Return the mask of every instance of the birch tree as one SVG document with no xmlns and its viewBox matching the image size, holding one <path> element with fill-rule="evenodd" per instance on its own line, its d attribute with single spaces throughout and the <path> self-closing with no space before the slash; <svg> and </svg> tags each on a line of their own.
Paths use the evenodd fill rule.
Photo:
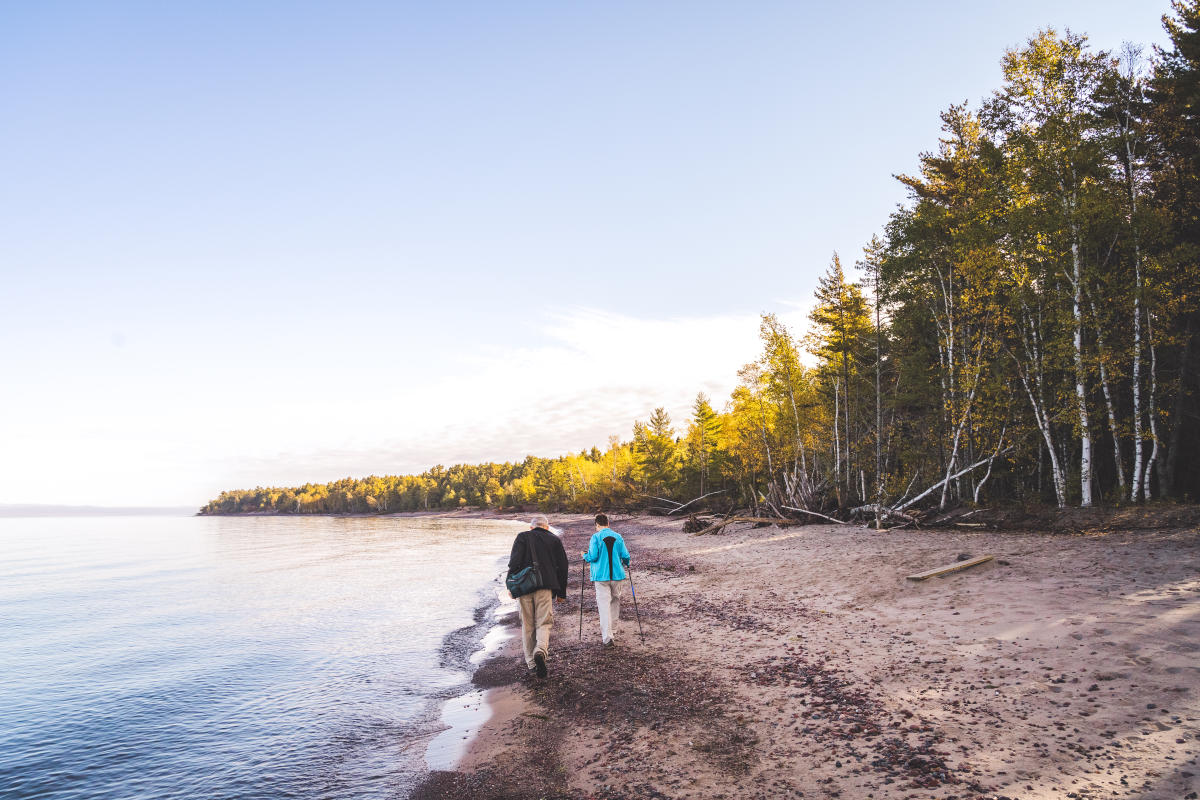
<svg viewBox="0 0 1200 800">
<path fill-rule="evenodd" d="M 1029 190 L 1040 202 L 1046 237 L 1045 244 L 1060 254 L 1059 273 L 1069 288 L 1073 321 L 1072 346 L 1077 431 L 1080 449 L 1080 496 L 1082 507 L 1092 506 L 1093 452 L 1084 346 L 1085 266 L 1083 262 L 1084 196 L 1102 173 L 1102 161 L 1091 103 L 1106 66 L 1105 54 L 1089 52 L 1085 38 L 1067 31 L 1062 37 L 1050 28 L 1031 38 L 1025 47 L 1008 51 L 1003 61 L 1004 85 L 991 105 L 991 113 L 1005 134 L 1012 159 L 1018 160 Z"/>
<path fill-rule="evenodd" d="M 1148 146 L 1145 124 L 1147 114 L 1146 75 L 1140 47 L 1127 43 L 1117 64 L 1107 71 L 1097 93 L 1097 111 L 1106 126 L 1107 143 L 1120 187 L 1122 227 L 1128 243 L 1128 255 L 1133 277 L 1131 305 L 1130 387 L 1133 451 L 1130 483 L 1126 485 L 1119 447 L 1119 442 L 1115 441 L 1119 486 L 1132 502 L 1148 496 L 1145 492 L 1146 456 L 1146 426 L 1142 366 L 1147 343 L 1143 334 L 1145 307 L 1145 273 L 1143 249 L 1144 228 L 1142 196 L 1149 181 Z M 1110 417 L 1115 416 L 1106 378 L 1102 373 Z M 1097 342 L 1103 344 L 1102 324 L 1097 309 Z"/>
<path fill-rule="evenodd" d="M 943 136 L 937 153 L 922 155 L 920 176 L 900 176 L 916 200 L 908 235 L 921 237 L 904 267 L 909 273 L 902 278 L 912 287 L 910 297 L 924 302 L 937 333 L 938 379 L 941 390 L 942 428 L 946 438 L 942 470 L 945 477 L 938 505 L 944 509 L 952 492 L 962 497 L 961 485 L 948 477 L 956 472 L 969 438 L 984 375 L 997 354 L 995 282 L 1000 271 L 1000 256 L 994 240 L 998 235 L 991 221 L 1002 204 L 1002 174 L 1000 153 L 985 136 L 978 118 L 959 105 L 943 113 Z"/>
</svg>

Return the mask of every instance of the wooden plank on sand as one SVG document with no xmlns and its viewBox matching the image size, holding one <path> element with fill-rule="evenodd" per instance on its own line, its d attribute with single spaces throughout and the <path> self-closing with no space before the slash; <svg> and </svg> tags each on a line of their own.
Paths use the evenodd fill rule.
<svg viewBox="0 0 1200 800">
<path fill-rule="evenodd" d="M 969 568 L 984 563 L 993 559 L 994 555 L 986 555 L 971 559 L 936 568 L 916 574 L 907 576 L 908 580 L 920 581 L 928 578 L 951 573 Z"/>
</svg>

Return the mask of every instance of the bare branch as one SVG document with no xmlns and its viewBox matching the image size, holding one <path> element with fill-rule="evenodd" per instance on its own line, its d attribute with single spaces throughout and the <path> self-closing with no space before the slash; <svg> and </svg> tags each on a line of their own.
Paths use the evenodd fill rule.
<svg viewBox="0 0 1200 800">
<path fill-rule="evenodd" d="M 674 511 L 669 512 L 668 516 L 678 512 L 690 505 L 703 499 L 713 495 L 724 493 L 726 490 L 722 489 L 702 495 L 677 507 Z"/>
<path fill-rule="evenodd" d="M 844 525 L 849 524 L 848 522 L 840 520 L 815 512 L 806 509 L 802 509 L 788 506 L 783 506 L 784 509 L 791 511 L 807 514 L 824 519 L 837 524 Z"/>
<path fill-rule="evenodd" d="M 1014 449 L 1010 447 L 998 452 L 967 467 L 957 473 L 950 475 L 926 489 L 925 491 L 908 501 L 902 505 L 897 506 L 897 510 L 901 511 L 906 509 L 943 486 L 947 482 L 959 477 L 985 464 L 989 464 L 997 457 Z"/>
</svg>

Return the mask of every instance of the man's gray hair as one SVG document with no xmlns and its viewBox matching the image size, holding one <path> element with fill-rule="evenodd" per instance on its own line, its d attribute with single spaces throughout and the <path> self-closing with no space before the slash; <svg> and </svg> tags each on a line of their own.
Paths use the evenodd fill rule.
<svg viewBox="0 0 1200 800">
<path fill-rule="evenodd" d="M 532 527 L 539 527 L 549 529 L 549 522 L 548 517 L 544 514 L 535 514 L 532 518 L 530 523 Z"/>
</svg>

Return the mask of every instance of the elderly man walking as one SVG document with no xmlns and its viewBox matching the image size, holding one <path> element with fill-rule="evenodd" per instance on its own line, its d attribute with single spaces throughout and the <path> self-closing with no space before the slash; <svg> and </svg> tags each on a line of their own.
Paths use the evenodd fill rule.
<svg viewBox="0 0 1200 800">
<path fill-rule="evenodd" d="M 562 541 L 550 531 L 547 517 L 541 513 L 532 517 L 530 529 L 517 535 L 512 547 L 508 569 L 511 576 L 530 566 L 535 566 L 540 578 L 538 586 L 518 597 L 519 608 L 522 627 L 522 641 L 527 668 L 535 672 L 538 678 L 546 678 L 550 631 L 553 621 L 553 601 L 565 601 L 568 576 L 568 561 Z"/>
<path fill-rule="evenodd" d="M 630 564 L 630 554 L 621 535 L 608 527 L 608 517 L 602 513 L 595 516 L 595 532 L 589 543 L 589 548 L 582 556 L 591 566 L 591 577 L 594 586 L 601 628 L 602 641 L 605 646 L 615 646 L 615 625 L 619 619 L 622 582 L 626 576 L 625 568 Z"/>
</svg>

